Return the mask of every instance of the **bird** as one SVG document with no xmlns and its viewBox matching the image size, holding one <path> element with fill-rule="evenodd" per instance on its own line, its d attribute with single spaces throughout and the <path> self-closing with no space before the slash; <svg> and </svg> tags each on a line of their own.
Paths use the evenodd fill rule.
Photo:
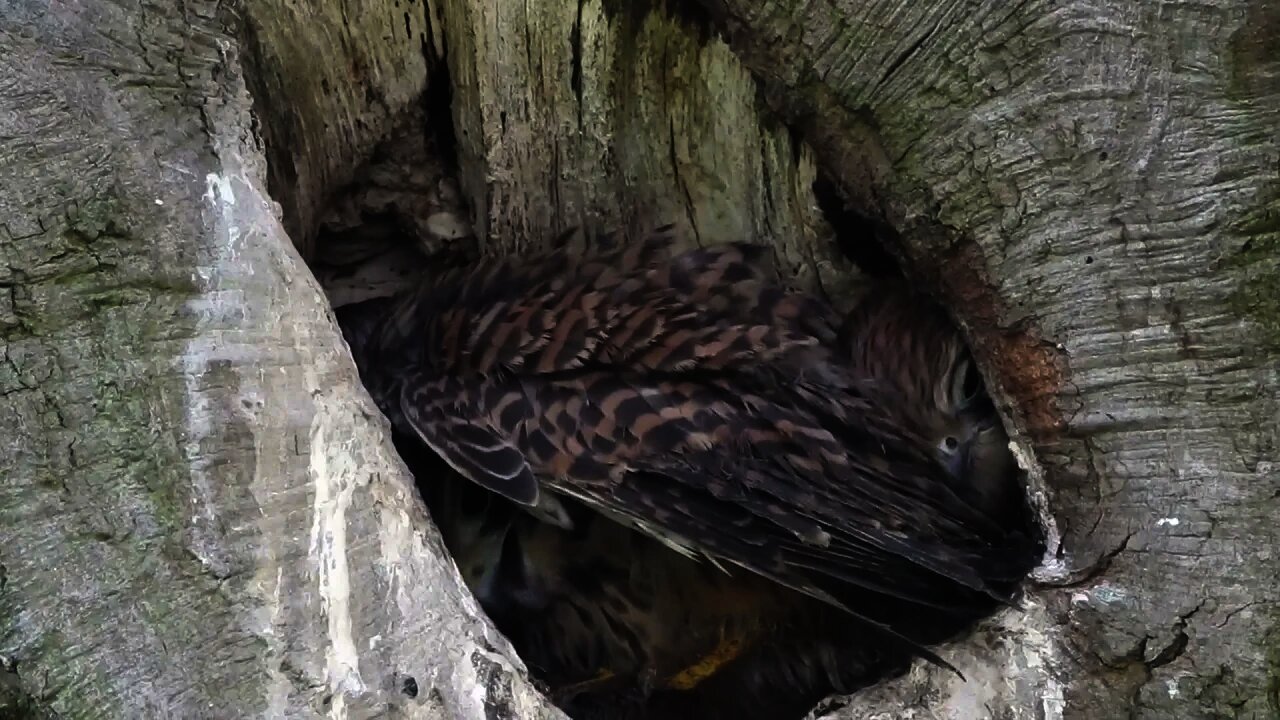
<svg viewBox="0 0 1280 720">
<path fill-rule="evenodd" d="M 808 694 L 917 657 L 948 665 L 928 648 L 1005 602 L 1034 563 L 1036 540 L 1024 527 L 1003 523 L 976 487 L 1001 484 L 976 477 L 1004 461 L 984 459 L 993 434 L 963 351 L 934 346 L 949 364 L 915 350 L 940 341 L 924 332 L 893 353 L 891 312 L 869 305 L 843 321 L 825 301 L 781 285 L 763 247 L 739 242 L 686 250 L 668 226 L 629 243 L 603 241 L 584 255 L 554 247 L 541 255 L 494 259 L 449 271 L 407 293 L 339 308 L 339 320 L 365 385 L 397 432 L 429 449 L 463 479 L 463 491 L 485 490 L 480 519 L 453 528 L 460 568 L 484 606 L 514 634 L 562 688 L 619 678 L 663 699 L 686 694 L 732 700 L 749 677 L 759 684 L 804 685 Z M 821 638 L 823 627 L 834 630 L 821 651 L 804 656 L 794 638 Z M 835 665 L 855 670 L 830 678 Z"/>
<path fill-rule="evenodd" d="M 749 572 L 721 569 L 674 552 L 659 541 L 569 501 L 576 523 L 572 532 L 519 513 L 509 533 L 485 610 L 560 707 L 577 720 L 716 718 L 798 718 L 826 696 L 853 691 L 909 664 L 910 653 L 898 645 L 866 641 L 866 627 L 834 607 Z"/>
<path fill-rule="evenodd" d="M 404 434 L 393 433 L 397 448 L 413 474 L 447 546 L 470 590 L 555 704 L 576 720 L 657 720 L 800 717 L 816 703 L 835 693 L 848 693 L 907 666 L 911 656 L 903 649 L 865 642 L 864 628 L 837 609 L 747 572 L 728 572 L 675 552 L 653 538 L 594 513 L 577 501 L 565 501 L 574 521 L 571 531 L 518 510 L 513 503 L 455 474 L 423 444 Z"/>
<path fill-rule="evenodd" d="M 576 663 L 566 658 L 525 657 L 546 667 L 571 668 L 584 677 L 592 667 L 637 668 L 642 660 L 630 645 L 666 650 L 668 671 L 694 657 L 710 680 L 691 693 L 686 676 L 667 683 L 666 704 L 649 710 L 652 717 L 784 717 L 788 708 L 797 716 L 833 692 L 849 692 L 868 681 L 905 668 L 905 655 L 881 644 L 866 643 L 857 624 L 821 604 L 767 582 L 715 572 L 668 551 L 639 534 L 612 523 L 598 536 L 571 536 L 543 523 L 527 522 L 511 535 L 512 547 L 522 547 L 517 583 L 537 587 L 538 605 L 502 615 L 518 637 L 517 646 L 538 650 L 575 649 L 589 653 Z M 866 294 L 840 330 L 841 346 L 856 378 L 878 389 L 903 420 L 932 442 L 938 462 L 952 474 L 957 493 L 969 492 L 990 515 L 1015 522 L 1010 511 L 1019 492 L 1006 434 L 960 332 L 936 303 L 901 284 L 880 283 Z M 617 704 L 609 697 L 597 716 L 617 717 Z M 549 640 L 568 628 L 583 635 L 558 644 Z M 722 643 L 687 631 L 691 628 L 721 632 Z M 530 597 L 526 591 L 507 591 L 503 595 Z"/>
<path fill-rule="evenodd" d="M 898 421 L 932 443 L 935 456 L 953 478 L 955 491 L 993 517 L 1014 520 L 1026 513 L 1025 494 L 1016 479 L 1018 468 L 997 409 L 970 350 L 958 327 L 935 300 L 899 281 L 880 281 L 865 289 L 859 301 L 843 322 L 839 342 L 853 374 L 860 378 L 867 393 L 883 395 L 883 407 L 898 414 Z"/>
</svg>

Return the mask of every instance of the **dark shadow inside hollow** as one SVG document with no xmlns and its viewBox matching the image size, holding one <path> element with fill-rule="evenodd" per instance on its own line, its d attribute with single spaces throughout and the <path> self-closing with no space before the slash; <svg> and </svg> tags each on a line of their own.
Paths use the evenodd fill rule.
<svg viewBox="0 0 1280 720">
<path fill-rule="evenodd" d="M 908 644 L 883 634 L 842 610 L 747 571 L 681 555 L 647 535 L 617 523 L 570 498 L 561 499 L 572 529 L 553 526 L 461 476 L 415 435 L 400 431 L 393 438 L 465 581 L 493 622 L 511 641 L 546 694 L 578 720 L 601 718 L 799 718 L 832 693 L 848 693 L 906 671 L 918 654 Z M 419 286 L 445 266 L 466 267 L 476 261 L 465 202 L 452 179 L 451 139 L 420 112 L 406 119 L 337 201 L 317 237 L 314 268 L 349 334 L 353 308 Z M 814 191 L 844 253 L 870 277 L 888 287 L 902 284 L 900 271 L 884 243 L 893 241 L 892 229 L 842 206 L 831 184 L 820 180 Z M 950 615 L 925 616 L 916 608 L 877 591 L 844 591 L 841 600 L 896 623 L 909 625 L 911 642 L 930 645 L 962 635 L 973 619 L 999 607 L 970 598 L 962 623 Z M 1021 495 L 1021 480 L 1009 475 L 1006 487 L 1018 490 L 998 519 L 1036 536 L 1035 522 Z M 973 370 L 952 370 L 957 378 L 945 386 L 964 397 L 979 395 L 981 380 Z M 1012 592 L 1022 576 L 1006 578 L 1002 591 Z M 650 664 L 653 647 L 671 656 Z M 361 366 L 366 385 L 378 367 Z M 934 604 L 945 605 L 953 599 L 939 594 Z"/>
<path fill-rule="evenodd" d="M 902 272 L 886 245 L 897 241 L 897 235 L 889 225 L 859 212 L 845 203 L 834 183 L 821 174 L 813 183 L 814 197 L 825 219 L 834 231 L 836 244 L 840 252 L 868 277 L 877 280 L 901 280 Z"/>
<path fill-rule="evenodd" d="M 576 527 L 567 532 L 530 518 L 511 503 L 458 476 L 416 438 L 394 433 L 395 445 L 411 471 L 460 571 L 495 625 L 514 645 L 542 690 L 574 720 L 741 718 L 797 720 L 833 692 L 848 693 L 907 670 L 912 658 L 907 650 L 883 644 L 867 647 L 865 628 L 825 604 L 776 587 L 742 570 L 730 575 L 709 563 L 688 559 L 643 534 L 624 527 L 575 502 L 568 502 Z M 586 665 L 625 667 L 643 677 L 645 667 L 610 655 L 613 645 L 593 641 L 597 633 L 618 633 L 626 641 L 631 630 L 612 627 L 610 617 L 620 612 L 647 613 L 666 624 L 649 628 L 656 635 L 681 636 L 682 646 L 700 648 L 686 669 L 670 678 L 649 678 L 656 687 L 646 691 L 632 676 L 577 676 L 566 672 L 556 647 L 563 636 L 571 636 Z M 497 568 L 474 534 L 501 521 L 513 521 L 543 579 L 552 578 L 553 585 L 522 571 L 520 553 L 508 544 L 500 548 Z M 726 603 L 751 601 L 753 595 L 795 605 L 786 617 L 769 626 L 753 623 L 749 613 L 723 613 Z M 770 640 L 740 651 L 736 645 L 753 634 L 765 634 Z M 814 665 L 798 667 L 788 659 L 802 651 Z M 649 593 L 653 586 L 675 589 Z M 708 621 L 728 616 L 720 625 Z M 817 680 L 807 674 L 830 675 Z"/>
<path fill-rule="evenodd" d="M 964 634 L 971 621 L 998 608 L 999 603 L 978 593 L 952 592 L 944 585 L 903 589 L 932 602 L 927 611 L 871 587 L 841 588 L 838 601 L 905 630 L 905 637 L 889 636 L 839 607 L 733 565 L 685 557 L 649 535 L 624 526 L 570 498 L 561 500 L 568 527 L 553 525 L 463 477 L 402 423 L 393 438 L 464 580 L 494 623 L 512 642 L 547 695 L 577 718 L 799 718 L 832 693 L 847 693 L 903 672 L 919 656 L 919 649 Z M 437 60 L 424 99 L 389 135 L 344 191 L 317 199 L 314 176 L 288 146 L 304 118 L 263 85 L 251 85 L 267 148 L 270 192 L 284 207 L 285 225 L 298 239 L 351 339 L 351 308 L 415 288 L 446 266 L 466 268 L 477 260 L 467 204 L 459 189 L 449 67 Z M 833 183 L 822 178 L 812 188 L 841 249 L 870 279 L 901 285 L 893 227 L 844 205 Z M 865 348 L 864 367 L 879 366 L 878 326 L 866 320 L 828 341 Z M 950 361 L 942 391 L 967 401 L 977 393 L 972 366 Z M 653 472 L 645 481 L 668 493 L 664 511 L 680 511 L 681 497 L 717 495 L 709 487 L 671 487 L 672 479 Z M 1035 523 L 1029 511 L 1015 498 L 1001 501 L 998 522 L 1025 529 L 1031 546 Z M 1032 550 L 996 572 L 1001 595 L 1015 588 L 1036 552 Z M 952 458 L 968 457 L 945 442 L 965 440 L 945 428 L 914 428 Z M 958 484 L 940 489 L 968 503 L 990 502 Z M 366 386 L 375 386 L 381 369 L 356 356 Z M 733 516 L 697 515 L 697 523 L 728 524 Z M 876 377 L 890 394 L 905 392 L 891 377 Z M 313 238 L 314 210 L 324 202 L 327 212 Z M 801 533 L 800 542 L 821 546 L 820 535 Z M 267 56 L 251 43 L 254 64 L 265 65 Z M 1006 488 L 1021 489 L 1017 478 L 1001 476 Z M 885 459 L 872 452 L 862 458 L 868 466 Z M 398 414 L 370 387 L 386 414 Z M 762 444 L 747 449 L 761 456 L 773 451 Z M 816 583 L 812 589 L 836 597 L 833 588 Z M 916 349 L 911 355 L 942 356 L 943 352 Z M 897 569 L 892 565 L 875 569 L 888 577 Z M 872 293 L 873 301 L 900 296 Z M 815 559 L 801 553 L 795 566 Z M 849 562 L 863 559 L 843 548 Z M 905 524 L 903 517 L 875 520 Z"/>
</svg>

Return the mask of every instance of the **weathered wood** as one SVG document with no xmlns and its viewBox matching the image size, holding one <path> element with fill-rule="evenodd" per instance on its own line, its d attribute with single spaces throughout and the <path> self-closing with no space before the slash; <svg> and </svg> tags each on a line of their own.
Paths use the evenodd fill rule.
<svg viewBox="0 0 1280 720">
<path fill-rule="evenodd" d="M 821 167 L 856 207 L 897 227 L 911 272 L 948 300 L 975 340 L 1063 540 L 1063 559 L 1040 574 L 1050 586 L 943 652 L 966 672 L 968 683 L 925 669 L 856 697 L 838 717 L 1269 718 L 1280 712 L 1280 577 L 1277 478 L 1280 428 L 1280 223 L 1275 169 L 1280 151 L 1280 13 L 1262 0 L 1180 4 L 1001 3 L 705 0 L 711 16 L 644 3 L 447 0 L 427 8 L 383 3 L 251 4 L 241 26 L 204 1 L 173 8 L 127 3 L 0 5 L 0 482 L 0 692 L 67 717 L 386 715 L 412 717 L 551 717 L 460 585 L 367 402 L 316 290 L 267 198 L 268 179 L 296 239 L 308 238 L 332 192 L 424 85 L 430 59 L 447 54 L 464 187 L 489 250 L 510 253 L 561 227 L 682 221 L 702 243 L 744 236 L 775 242 L 786 269 L 841 296 L 852 273 L 834 253 L 809 187 Z"/>
<path fill-rule="evenodd" d="M 167 6 L 131 3 L 0 5 L 0 524 L 0 712 L 24 710 L 66 718 L 139 717 L 555 717 L 513 666 L 507 649 L 465 592 L 386 437 L 386 426 L 362 389 L 324 301 L 269 201 L 259 130 L 277 144 L 272 157 L 294 168 L 279 196 L 303 228 L 337 178 L 350 171 L 424 84 L 423 17 L 387 13 L 382 3 L 254 4 L 250 12 L 260 92 L 253 121 L 237 22 L 215 1 Z"/>
<path fill-rule="evenodd" d="M 493 252 L 516 252 L 570 226 L 641 229 L 669 222 L 680 224 L 695 242 L 706 244 L 746 238 L 775 244 L 781 267 L 811 287 L 820 285 L 836 298 L 846 296 L 858 279 L 854 267 L 834 250 L 832 232 L 816 206 L 812 187 L 816 174 L 813 154 L 781 124 L 761 114 L 755 83 L 723 42 L 710 33 L 704 18 L 678 14 L 688 3 L 617 3 L 601 1 L 509 3 L 445 0 L 441 4 L 454 94 L 453 109 L 464 193 L 474 202 L 477 233 Z"/>
<path fill-rule="evenodd" d="M 1280 12 L 1273 3 L 1223 1 L 1198 4 L 1047 2 L 972 5 L 953 1 L 809 3 L 706 0 L 734 48 L 760 78 L 776 109 L 797 124 L 853 202 L 884 217 L 903 233 L 902 249 L 921 278 L 941 292 L 968 326 L 1046 475 L 1052 513 L 1062 534 L 1063 574 L 1077 584 L 1035 593 L 1032 602 L 1045 622 L 1042 663 L 1020 674 L 1041 699 L 996 686 L 985 711 L 997 717 L 1273 718 L 1280 714 L 1280 601 L 1278 446 L 1280 411 L 1277 251 L 1280 247 L 1275 169 L 1280 149 Z M 872 717 L 913 696 L 941 697 L 919 711 L 926 717 L 974 717 L 960 707 L 975 688 L 918 676 L 883 691 L 846 717 Z M 866 171 L 868 137 L 886 160 Z"/>
<path fill-rule="evenodd" d="M 282 205 L 284 226 L 306 257 L 310 258 L 310 243 L 334 191 L 351 181 L 357 166 L 364 161 L 373 143 L 389 132 L 407 104 L 419 102 L 430 67 L 423 47 L 439 39 L 423 7 L 410 0 L 393 4 L 368 0 L 299 3 L 271 0 L 245 4 L 236 34 L 257 123 L 252 127 L 267 149 L 269 192 Z"/>
</svg>

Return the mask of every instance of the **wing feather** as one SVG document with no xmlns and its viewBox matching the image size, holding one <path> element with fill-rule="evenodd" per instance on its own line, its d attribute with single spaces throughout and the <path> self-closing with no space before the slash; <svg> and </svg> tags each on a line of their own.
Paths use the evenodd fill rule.
<svg viewBox="0 0 1280 720">
<path fill-rule="evenodd" d="M 575 497 L 676 547 L 749 570 L 857 614 L 928 657 L 903 605 L 975 614 L 1003 597 L 1027 569 L 1026 539 L 1007 531 L 956 495 L 928 446 L 865 392 L 833 351 L 836 318 L 825 302 L 781 288 L 761 248 L 739 243 L 682 252 L 669 229 L 629 245 L 602 245 L 594 256 L 574 257 L 562 248 L 534 258 L 499 261 L 413 294 L 402 301 L 372 342 L 396 379 L 374 384 L 420 437 L 468 478 L 520 503 L 536 504 L 540 486 Z"/>
<path fill-rule="evenodd" d="M 478 406 L 468 400 L 484 393 L 472 393 L 458 386 L 457 380 L 444 379 L 434 382 L 408 383 L 404 386 L 400 401 L 400 410 L 411 430 L 458 472 L 473 482 L 523 505 L 534 506 L 539 501 L 540 486 L 524 454 L 511 435 L 502 425 L 501 413 L 496 424 L 483 417 Z M 447 406 L 443 406 L 436 398 L 457 398 Z"/>
</svg>

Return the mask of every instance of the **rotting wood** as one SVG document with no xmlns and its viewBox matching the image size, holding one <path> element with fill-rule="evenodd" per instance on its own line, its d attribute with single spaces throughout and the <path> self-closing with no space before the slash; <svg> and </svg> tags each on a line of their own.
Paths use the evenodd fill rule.
<svg viewBox="0 0 1280 720">
<path fill-rule="evenodd" d="M 256 86 L 280 93 L 271 112 L 249 100 L 239 19 L 223 3 L 194 1 L 170 8 L 130 3 L 4 7 L 0 17 L 0 474 L 0 713 L 22 710 L 61 718 L 256 717 L 552 718 L 560 716 L 536 694 L 463 587 L 391 447 L 384 422 L 359 385 L 324 298 L 298 254 L 267 192 L 267 169 L 258 131 L 270 137 L 275 160 L 295 154 L 296 186 L 278 194 L 298 227 L 423 87 L 421 39 L 393 48 L 380 33 L 405 26 L 381 4 L 253 5 L 257 70 L 274 78 Z M 321 97 L 300 97 L 332 77 L 343 84 Z M 359 85 L 342 64 L 363 57 Z"/>
<path fill-rule="evenodd" d="M 836 300 L 847 299 L 858 285 L 857 269 L 835 251 L 831 233 L 814 200 L 815 160 L 810 150 L 762 109 L 755 82 L 689 3 L 619 3 L 591 0 L 574 3 L 490 3 L 471 0 L 442 0 L 441 5 L 454 91 L 453 111 L 464 194 L 475 204 L 476 231 L 491 252 L 516 252 L 570 226 L 634 231 L 674 221 L 700 244 L 746 239 L 775 245 L 782 270 L 810 288 L 821 288 Z"/>
<path fill-rule="evenodd" d="M 708 1 L 710 22 L 639 3 L 500 4 L 447 0 L 429 8 L 409 3 L 389 15 L 326 2 L 301 19 L 267 4 L 254 42 L 270 44 L 291 33 L 294 52 L 257 50 L 252 68 L 342 61 L 381 48 L 391 62 L 277 76 L 287 81 L 358 78 L 375 93 L 330 107 L 310 86 L 254 85 L 254 93 L 298 114 L 258 109 L 269 147 L 285 148 L 291 122 L 308 150 L 271 188 L 303 238 L 317 210 L 425 78 L 420 50 L 447 51 L 454 79 L 465 182 L 495 252 L 572 223 L 636 223 L 674 213 L 710 242 L 746 234 L 775 240 L 790 270 L 828 285 L 845 275 L 805 194 L 817 165 L 831 173 L 854 204 L 898 228 L 904 257 L 967 325 L 1046 477 L 1073 587 L 1035 591 L 1028 614 L 1006 613 L 949 652 L 970 653 L 965 685 L 924 671 L 858 696 L 839 716 L 975 717 L 1275 717 L 1280 656 L 1276 558 L 1277 395 L 1276 280 L 1280 14 L 1261 0 L 1187 5 L 1038 2 L 999 4 Z M 68 717 L 223 714 L 306 716 L 381 709 L 410 716 L 483 716 L 471 690 L 482 685 L 512 718 L 549 715 L 469 606 L 385 444 L 370 428 L 328 316 L 265 199 L 264 167 L 239 79 L 247 48 L 212 2 L 185 2 L 182 12 L 126 3 L 32 9 L 9 5 L 0 16 L 0 216 L 0 424 L 6 452 L 0 458 L 0 663 L 22 693 Z M 342 525 L 346 526 L 347 615 L 317 590 L 323 575 L 310 543 Z M 735 54 L 760 81 L 760 94 L 816 151 L 756 113 L 757 93 Z M 419 47 L 386 41 L 404 19 Z M 355 651 L 363 689 L 341 667 Z M 313 504 L 321 486 L 345 512 Z"/>
<path fill-rule="evenodd" d="M 1280 565 L 1270 548 L 1278 547 L 1280 401 L 1274 309 L 1278 209 L 1275 179 L 1280 115 L 1280 10 L 1267 2 L 1219 2 L 1194 6 L 1044 2 L 974 5 L 950 1 L 802 3 L 705 0 L 735 50 L 756 74 L 778 111 L 800 125 L 851 200 L 897 227 L 912 268 L 948 301 L 969 330 L 1047 475 L 1052 513 L 1063 535 L 1064 575 L 1080 584 L 1033 594 L 1048 611 L 1053 667 L 1031 668 L 1036 698 L 1000 692 L 985 712 L 1012 717 L 1126 718 L 1273 717 L 1280 713 L 1280 615 Z M 869 178 L 832 128 L 852 125 L 874 136 L 891 166 Z M 842 717 L 873 717 L 905 694 L 940 692 L 926 678 L 914 677 Z M 919 712 L 934 718 L 972 717 L 955 708 L 971 690 L 955 686 Z"/>
</svg>

